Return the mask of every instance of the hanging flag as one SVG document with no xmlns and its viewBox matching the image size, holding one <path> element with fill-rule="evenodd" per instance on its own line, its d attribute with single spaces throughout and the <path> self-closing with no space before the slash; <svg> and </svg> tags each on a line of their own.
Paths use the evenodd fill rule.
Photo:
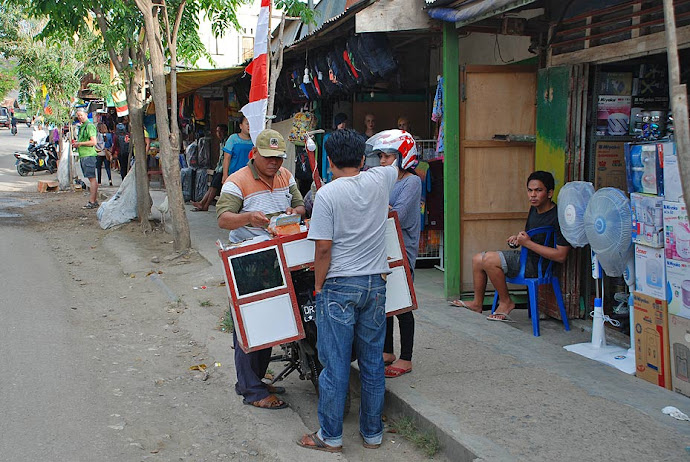
<svg viewBox="0 0 690 462">
<path fill-rule="evenodd" d="M 127 105 L 126 94 L 124 90 L 119 90 L 111 94 L 116 111 L 118 117 L 123 117 L 129 114 Z M 121 79 L 111 60 L 110 64 L 111 84 L 114 85 L 121 85 Z"/>
<path fill-rule="evenodd" d="M 250 127 L 250 135 L 254 143 L 256 143 L 256 136 L 265 128 L 266 122 L 266 115 L 268 100 L 268 32 L 271 4 L 271 0 L 261 0 L 261 7 L 258 19 L 254 44 L 254 57 L 252 61 L 246 69 L 246 72 L 252 76 L 249 97 L 249 103 L 242 107 L 241 112 L 247 117 Z"/>
<path fill-rule="evenodd" d="M 44 107 L 45 110 L 48 107 L 50 99 L 49 95 L 47 94 L 48 93 L 44 94 L 45 98 L 43 107 Z"/>
</svg>

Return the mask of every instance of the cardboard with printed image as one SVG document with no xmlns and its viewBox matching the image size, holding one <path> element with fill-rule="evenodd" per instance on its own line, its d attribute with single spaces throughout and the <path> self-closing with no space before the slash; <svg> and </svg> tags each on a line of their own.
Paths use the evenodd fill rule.
<svg viewBox="0 0 690 462">
<path fill-rule="evenodd" d="M 666 273 L 668 292 L 667 298 L 669 314 L 673 314 L 679 316 L 690 319 L 690 263 L 684 261 L 670 260 L 666 260 Z"/>
<path fill-rule="evenodd" d="M 634 306 L 636 376 L 664 388 L 671 389 L 671 371 L 668 344 L 668 315 L 666 301 L 637 292 L 633 292 Z"/>
<path fill-rule="evenodd" d="M 632 217 L 632 241 L 636 243 L 658 248 L 664 248 L 663 217 L 663 198 L 658 196 L 652 196 L 639 193 L 631 193 L 630 197 Z"/>
<path fill-rule="evenodd" d="M 635 286 L 638 291 L 646 295 L 658 298 L 665 301 L 667 296 L 666 283 L 665 259 L 664 249 L 653 248 L 639 244 L 635 244 Z"/>
<path fill-rule="evenodd" d="M 625 160 L 625 142 L 610 142 L 600 141 L 596 143 L 595 154 L 595 162 L 596 166 L 595 170 L 594 185 L 595 189 L 599 189 L 605 187 L 614 187 L 620 189 L 625 192 L 627 191 L 627 182 Z"/>
<path fill-rule="evenodd" d="M 690 353 L 690 320 L 679 316 L 669 315 L 669 340 L 670 358 L 672 381 L 672 388 L 674 391 L 690 397 L 690 373 L 689 369 Z"/>
<path fill-rule="evenodd" d="M 668 259 L 690 262 L 690 222 L 685 204 L 678 202 L 664 201 L 663 205 L 664 227 L 664 240 L 665 256 Z"/>
</svg>

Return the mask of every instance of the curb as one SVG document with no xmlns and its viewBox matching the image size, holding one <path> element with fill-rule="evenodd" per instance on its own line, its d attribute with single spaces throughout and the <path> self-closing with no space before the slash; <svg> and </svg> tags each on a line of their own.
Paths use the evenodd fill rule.
<svg viewBox="0 0 690 462">
<path fill-rule="evenodd" d="M 450 460 L 462 462 L 485 461 L 512 461 L 516 460 L 505 449 L 484 438 L 467 436 L 459 432 L 460 423 L 455 417 L 432 403 L 428 403 L 424 397 L 417 391 L 402 393 L 390 387 L 387 382 L 384 411 L 389 417 L 394 416 L 399 418 L 404 416 L 412 419 L 419 430 L 433 433 L 438 439 L 441 445 L 440 452 Z M 361 385 L 358 367 L 353 362 L 350 373 L 350 387 L 359 393 Z"/>
</svg>

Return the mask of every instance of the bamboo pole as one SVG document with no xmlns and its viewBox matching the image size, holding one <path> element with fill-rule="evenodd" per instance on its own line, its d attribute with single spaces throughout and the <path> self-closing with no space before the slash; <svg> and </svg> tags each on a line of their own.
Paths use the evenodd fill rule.
<svg viewBox="0 0 690 462">
<path fill-rule="evenodd" d="M 663 0 L 665 24 L 665 34 L 666 38 L 671 104 L 674 119 L 675 141 L 683 193 L 684 198 L 690 198 L 690 128 L 688 116 L 688 102 L 686 85 L 680 84 L 680 71 L 673 0 Z"/>
</svg>

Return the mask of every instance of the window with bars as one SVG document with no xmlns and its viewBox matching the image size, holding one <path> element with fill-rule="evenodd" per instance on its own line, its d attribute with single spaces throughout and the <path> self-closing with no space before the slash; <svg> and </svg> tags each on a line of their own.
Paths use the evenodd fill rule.
<svg viewBox="0 0 690 462">
<path fill-rule="evenodd" d="M 253 58 L 254 37 L 242 37 L 242 45 L 241 58 L 242 62 L 246 61 Z"/>
</svg>

